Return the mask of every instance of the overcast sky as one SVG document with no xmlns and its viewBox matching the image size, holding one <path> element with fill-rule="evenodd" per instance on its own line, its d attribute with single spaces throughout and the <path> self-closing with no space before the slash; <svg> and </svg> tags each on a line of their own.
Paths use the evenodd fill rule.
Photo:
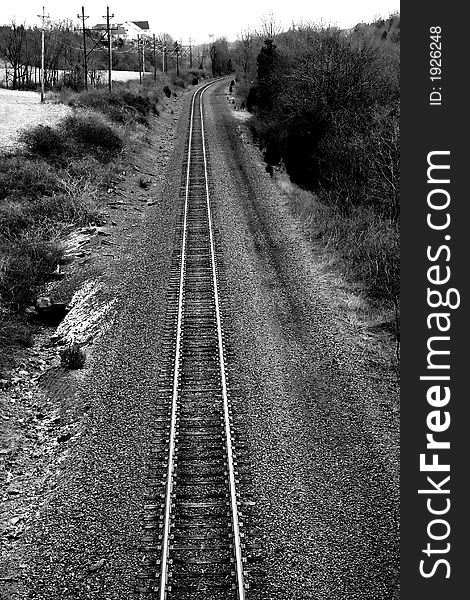
<svg viewBox="0 0 470 600">
<path fill-rule="evenodd" d="M 386 17 L 391 13 L 399 10 L 399 0 L 326 0 L 322 3 L 311 0 L 205 0 L 109 0 L 110 13 L 115 15 L 113 21 L 117 23 L 129 20 L 148 20 L 152 32 L 157 33 L 166 32 L 176 39 L 182 39 L 185 44 L 190 37 L 198 43 L 206 43 L 209 39 L 209 34 L 213 34 L 215 38 L 222 36 L 234 41 L 240 31 L 249 27 L 253 29 L 259 28 L 263 17 L 271 13 L 283 27 L 288 27 L 291 23 L 308 22 L 338 25 L 343 28 L 351 27 L 359 22 L 373 20 L 378 17 Z M 67 18 L 75 20 L 84 2 L 85 12 L 90 17 L 87 22 L 91 25 L 101 22 L 106 14 L 106 1 L 36 0 L 0 0 L 0 24 L 7 24 L 14 20 L 18 23 L 25 22 L 31 26 L 39 23 L 38 14 L 42 13 L 42 5 L 53 20 Z"/>
</svg>

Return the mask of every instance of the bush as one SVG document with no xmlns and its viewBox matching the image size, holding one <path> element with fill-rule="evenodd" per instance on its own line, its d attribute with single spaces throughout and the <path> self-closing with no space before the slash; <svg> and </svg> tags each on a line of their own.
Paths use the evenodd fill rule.
<svg viewBox="0 0 470 600">
<path fill-rule="evenodd" d="M 85 113 L 77 113 L 68 117 L 63 121 L 62 126 L 64 133 L 72 138 L 80 144 L 92 146 L 99 148 L 109 153 L 122 151 L 123 145 L 123 141 L 117 132 L 97 115 Z"/>
<path fill-rule="evenodd" d="M 31 227 L 23 234 L 8 242 L 7 247 L 3 247 L 7 241 L 0 242 L 0 250 L 5 258 L 3 264 L 0 265 L 0 294 L 6 303 L 17 310 L 33 303 L 41 285 L 47 281 L 63 256 L 63 250 L 55 239 L 58 231 L 50 227 Z"/>
<path fill-rule="evenodd" d="M 83 91 L 70 97 L 68 101 L 69 105 L 80 108 L 92 108 L 102 113 L 115 122 L 123 124 L 129 122 L 136 122 L 148 126 L 150 122 L 148 118 L 150 114 L 158 115 L 157 102 L 158 104 L 158 96 L 157 91 L 153 83 L 140 86 L 134 83 L 130 82 L 126 84 L 115 84 L 111 93 L 104 89 L 95 89 L 88 91 Z"/>
<path fill-rule="evenodd" d="M 36 155 L 48 158 L 62 154 L 66 147 L 66 141 L 60 130 L 47 126 L 39 125 L 22 132 L 19 139 L 26 147 L 29 152 Z"/>
</svg>

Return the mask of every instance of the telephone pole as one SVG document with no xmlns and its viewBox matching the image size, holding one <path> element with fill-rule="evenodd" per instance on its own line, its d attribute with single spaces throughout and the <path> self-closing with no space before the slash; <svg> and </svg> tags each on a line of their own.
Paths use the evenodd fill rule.
<svg viewBox="0 0 470 600">
<path fill-rule="evenodd" d="M 45 84 L 44 80 L 45 62 L 45 19 L 50 17 L 45 14 L 45 8 L 43 5 L 42 15 L 36 15 L 42 19 L 41 38 L 41 70 L 40 74 L 41 94 L 41 103 L 44 102 L 44 96 Z"/>
<path fill-rule="evenodd" d="M 168 73 L 168 62 L 166 56 L 166 35 L 164 35 L 163 38 L 163 70 L 166 72 L 164 73 Z"/>
<path fill-rule="evenodd" d="M 106 28 L 108 39 L 108 88 L 110 93 L 112 90 L 112 43 L 110 29 L 110 18 L 114 18 L 114 14 L 110 15 L 109 10 L 109 6 L 107 6 L 106 24 Z"/>
<path fill-rule="evenodd" d="M 154 82 L 156 82 L 157 78 L 156 56 L 156 37 L 154 33 L 153 36 L 153 53 L 154 73 Z"/>
<path fill-rule="evenodd" d="M 85 90 L 88 90 L 87 75 L 88 75 L 87 66 L 87 54 L 86 39 L 85 20 L 89 18 L 85 14 L 84 8 L 82 5 L 82 12 L 81 16 L 82 22 L 83 40 L 84 62 L 84 80 Z M 80 15 L 77 15 L 77 18 L 80 18 Z"/>
<path fill-rule="evenodd" d="M 142 75 L 144 78 L 145 74 L 145 40 L 143 36 L 141 38 L 141 42 L 142 62 Z"/>
<path fill-rule="evenodd" d="M 166 40 L 166 36 L 164 33 L 163 40 L 163 69 L 166 74 L 167 72 L 167 53 Z"/>
<path fill-rule="evenodd" d="M 176 56 L 176 75 L 178 78 L 179 74 L 179 61 L 180 47 L 178 42 L 176 41 L 175 40 L 173 48 Z"/>
<path fill-rule="evenodd" d="M 141 58 L 140 39 L 140 34 L 137 34 L 137 55 L 138 59 L 139 77 L 139 83 L 142 84 L 142 73 Z"/>
</svg>

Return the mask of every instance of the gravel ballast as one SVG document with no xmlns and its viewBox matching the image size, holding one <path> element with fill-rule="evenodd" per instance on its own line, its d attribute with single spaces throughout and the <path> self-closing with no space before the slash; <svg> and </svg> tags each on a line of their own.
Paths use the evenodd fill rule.
<svg viewBox="0 0 470 600">
<path fill-rule="evenodd" d="M 260 524 L 264 533 L 266 578 L 262 596 L 269 599 L 360 599 L 389 600 L 398 596 L 398 466 L 399 462 L 398 387 L 395 375 L 377 366 L 372 346 L 367 354 L 354 340 L 355 334 L 335 296 L 335 290 L 316 263 L 315 255 L 289 210 L 285 197 L 265 170 L 258 150 L 243 135 L 226 97 L 226 83 L 216 85 L 206 93 L 206 125 L 211 162 L 215 219 L 223 256 L 227 306 L 225 314 L 233 330 L 232 381 L 239 387 L 234 400 L 234 412 L 245 411 L 244 426 L 253 467 L 253 482 Z"/>
</svg>

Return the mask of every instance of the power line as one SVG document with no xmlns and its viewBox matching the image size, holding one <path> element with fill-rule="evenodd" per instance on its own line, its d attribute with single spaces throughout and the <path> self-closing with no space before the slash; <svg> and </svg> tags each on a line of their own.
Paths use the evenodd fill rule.
<svg viewBox="0 0 470 600">
<path fill-rule="evenodd" d="M 73 46 L 56 37 L 51 33 L 49 32 L 45 32 L 48 38 L 52 39 L 64 46 L 68 48 L 81 51 L 83 47 L 77 46 Z"/>
</svg>

